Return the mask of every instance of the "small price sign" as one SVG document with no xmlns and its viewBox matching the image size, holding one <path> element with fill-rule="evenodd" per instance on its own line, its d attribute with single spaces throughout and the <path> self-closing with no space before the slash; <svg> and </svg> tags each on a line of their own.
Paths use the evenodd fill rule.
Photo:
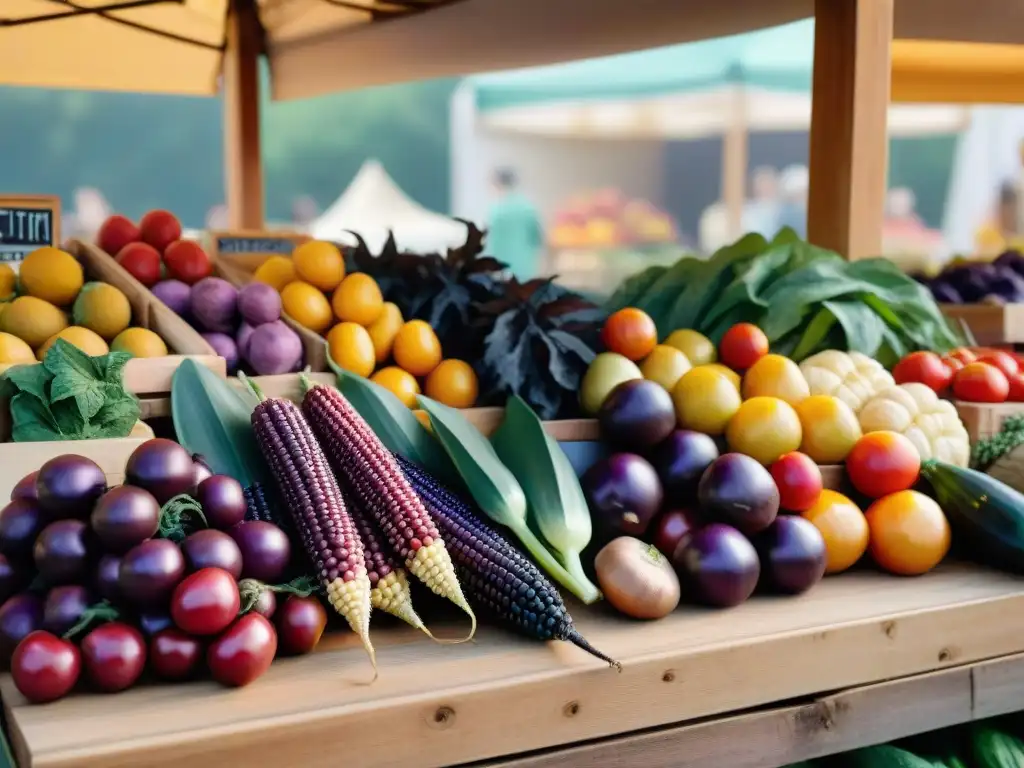
<svg viewBox="0 0 1024 768">
<path fill-rule="evenodd" d="M 28 254 L 41 247 L 60 245 L 60 225 L 61 207 L 60 198 L 56 196 L 24 196 L 0 195 L 0 263 L 7 263 L 16 269 Z"/>
<path fill-rule="evenodd" d="M 287 231 L 213 231 L 211 235 L 211 256 L 216 259 L 235 263 L 253 269 L 271 256 L 278 255 L 289 257 L 297 246 L 309 240 L 309 236 L 302 233 Z"/>
</svg>

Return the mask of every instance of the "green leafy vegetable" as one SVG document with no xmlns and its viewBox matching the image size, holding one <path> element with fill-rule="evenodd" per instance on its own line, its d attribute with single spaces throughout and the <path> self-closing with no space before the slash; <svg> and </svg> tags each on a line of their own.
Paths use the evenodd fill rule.
<svg viewBox="0 0 1024 768">
<path fill-rule="evenodd" d="M 12 424 L 12 440 L 17 442 L 73 440 L 124 437 L 130 434 L 140 415 L 138 400 L 123 387 L 123 370 L 131 355 L 123 352 L 112 352 L 104 356 L 90 357 L 73 345 L 59 338 L 48 351 L 42 363 L 11 367 L 0 378 L 4 394 L 9 398 Z"/>
</svg>

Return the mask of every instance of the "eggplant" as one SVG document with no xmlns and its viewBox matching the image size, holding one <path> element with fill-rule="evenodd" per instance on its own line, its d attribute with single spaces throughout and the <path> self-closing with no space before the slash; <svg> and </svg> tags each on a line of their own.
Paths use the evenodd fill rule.
<svg viewBox="0 0 1024 768">
<path fill-rule="evenodd" d="M 1008 250 L 998 256 L 992 263 L 998 267 L 1005 267 L 1011 269 L 1017 274 L 1024 277 L 1024 254 L 1016 250 Z"/>
<path fill-rule="evenodd" d="M 929 286 L 933 297 L 938 303 L 961 304 L 965 302 L 960 293 L 948 282 L 943 277 L 932 282 Z"/>
<path fill-rule="evenodd" d="M 956 289 L 966 303 L 975 303 L 980 301 L 991 292 L 989 285 L 996 275 L 995 267 L 989 264 L 972 263 L 953 267 L 944 273 L 943 278 Z"/>
<path fill-rule="evenodd" d="M 1024 300 L 1024 277 L 1016 273 L 1010 266 L 995 266 L 996 276 L 989 282 L 989 293 L 999 296 L 1009 303 L 1017 302 Z"/>
</svg>

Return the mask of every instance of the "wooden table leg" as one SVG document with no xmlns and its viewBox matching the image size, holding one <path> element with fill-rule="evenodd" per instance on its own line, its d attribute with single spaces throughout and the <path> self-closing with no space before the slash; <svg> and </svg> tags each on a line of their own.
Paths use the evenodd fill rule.
<svg viewBox="0 0 1024 768">
<path fill-rule="evenodd" d="M 254 0 L 232 0 L 227 22 L 226 41 L 223 68 L 223 99 L 225 134 L 225 179 L 230 225 L 233 229 L 262 230 L 264 225 L 263 175 L 261 158 L 259 86 L 259 58 L 262 46 L 261 32 Z"/>
<path fill-rule="evenodd" d="M 851 259 L 881 255 L 887 168 L 887 111 L 889 103 L 894 0 L 816 0 L 812 117 L 810 140 L 810 185 L 808 215 L 808 237 L 811 242 L 836 251 Z"/>
</svg>

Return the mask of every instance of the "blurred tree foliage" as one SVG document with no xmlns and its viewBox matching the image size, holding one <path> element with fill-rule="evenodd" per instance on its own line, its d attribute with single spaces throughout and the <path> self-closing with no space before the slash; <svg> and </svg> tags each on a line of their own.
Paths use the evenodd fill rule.
<svg viewBox="0 0 1024 768">
<path fill-rule="evenodd" d="M 0 167 L 0 193 L 60 194 L 67 208 L 73 207 L 73 190 L 87 186 L 99 189 L 115 209 L 135 218 L 151 208 L 164 207 L 177 212 L 187 226 L 202 227 L 207 211 L 223 200 L 222 117 L 220 100 L 131 94 L 0 88 L 0 145 L 3 149 L 3 163 Z M 290 221 L 292 200 L 309 194 L 323 207 L 330 204 L 344 189 L 366 158 L 378 158 L 408 194 L 431 209 L 446 211 L 449 199 L 448 103 L 456 81 L 445 80 L 362 90 L 296 102 L 265 102 L 263 117 L 267 219 Z"/>
</svg>

